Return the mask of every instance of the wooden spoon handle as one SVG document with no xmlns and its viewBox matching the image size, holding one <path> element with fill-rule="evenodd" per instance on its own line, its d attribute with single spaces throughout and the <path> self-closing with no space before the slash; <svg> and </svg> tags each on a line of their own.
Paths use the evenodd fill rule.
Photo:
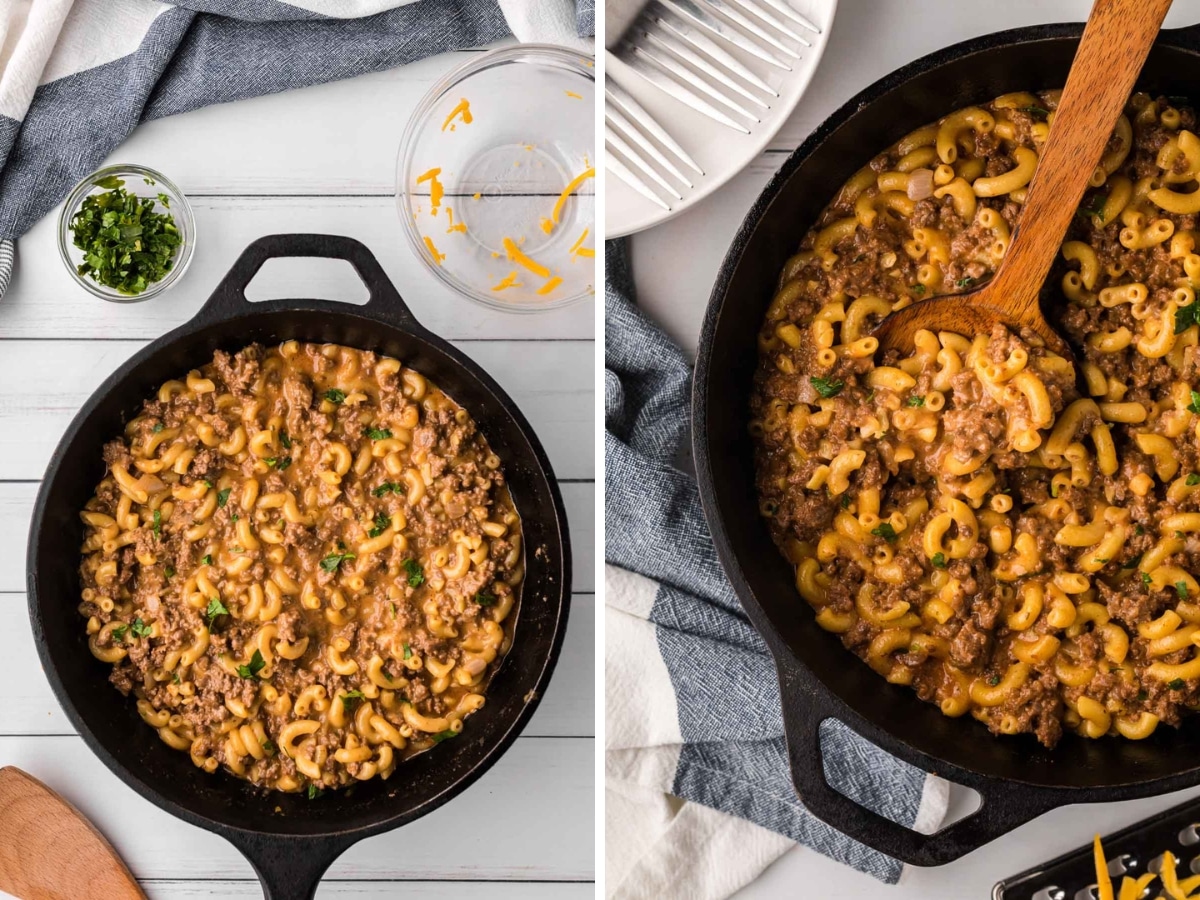
<svg viewBox="0 0 1200 900">
<path fill-rule="evenodd" d="M 1172 0 L 1097 0 L 1093 7 L 1061 98 L 1020 219 L 1031 226 L 1018 225 L 1001 269 L 988 289 L 991 296 L 1001 300 L 1017 321 L 1030 323 L 1039 318 L 1038 296 L 1084 192 L 1170 6 Z"/>
</svg>

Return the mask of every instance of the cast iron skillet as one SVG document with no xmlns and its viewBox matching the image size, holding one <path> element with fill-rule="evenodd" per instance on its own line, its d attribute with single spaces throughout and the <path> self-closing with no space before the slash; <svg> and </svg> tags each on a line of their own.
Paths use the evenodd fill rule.
<svg viewBox="0 0 1200 900">
<path fill-rule="evenodd" d="M 149 345 L 107 379 L 83 406 L 51 458 L 34 510 L 28 548 L 28 600 L 35 641 L 46 673 L 64 710 L 89 746 L 126 784 L 167 812 L 227 838 L 251 861 L 270 900 L 304 900 L 314 895 L 319 878 L 336 857 L 360 839 L 414 821 L 463 791 L 501 756 L 529 720 L 543 693 L 561 647 L 569 607 L 570 559 L 566 517 L 549 461 L 526 419 L 499 386 L 469 358 L 418 323 L 366 246 L 347 237 L 301 234 L 266 236 L 249 245 L 194 319 Z M 503 464 L 524 531 L 527 570 L 513 646 L 489 687 L 486 705 L 471 717 L 463 735 L 399 765 L 388 781 L 374 779 L 311 801 L 304 796 L 256 790 L 233 776 L 204 774 L 186 754 L 168 748 L 138 717 L 135 705 L 107 683 L 109 667 L 91 657 L 78 611 L 78 573 L 82 528 L 78 513 L 105 472 L 100 450 L 163 382 L 210 361 L 215 348 L 235 351 L 254 341 L 273 343 L 293 339 L 345 344 L 394 356 L 423 373 L 469 411 Z M 364 307 L 297 298 L 249 304 L 243 290 L 267 259 L 295 255 L 349 260 L 370 291 Z"/>
<path fill-rule="evenodd" d="M 724 261 L 708 305 L 700 339 L 693 391 L 694 453 L 702 501 L 718 554 L 746 611 L 767 642 L 778 668 L 786 737 L 794 785 L 805 806 L 819 818 L 861 842 L 911 864 L 940 866 L 1053 808 L 1072 803 L 1110 801 L 1159 794 L 1200 783 L 1200 720 L 1192 716 L 1180 730 L 1163 726 L 1147 741 L 1064 739 L 1050 752 L 1029 736 L 997 739 L 971 717 L 950 720 L 907 688 L 890 685 L 820 628 L 794 587 L 792 570 L 775 548 L 756 506 L 751 443 L 747 430 L 748 402 L 757 357 L 756 336 L 784 263 L 834 193 L 862 164 L 909 132 L 956 109 L 1012 91 L 1062 87 L 1082 31 L 1081 25 L 1052 25 L 1006 31 L 962 43 L 917 60 L 865 89 L 830 117 L 788 159 L 750 210 Z M 977 790 L 983 799 L 979 811 L 931 836 L 920 834 L 857 805 L 825 782 L 818 729 L 826 718 L 837 719 L 902 760 Z M 1138 83 L 1138 89 L 1200 99 L 1193 80 L 1200 69 L 1200 26 L 1162 32 Z M 1044 298 L 1053 318 L 1054 288 Z"/>
</svg>

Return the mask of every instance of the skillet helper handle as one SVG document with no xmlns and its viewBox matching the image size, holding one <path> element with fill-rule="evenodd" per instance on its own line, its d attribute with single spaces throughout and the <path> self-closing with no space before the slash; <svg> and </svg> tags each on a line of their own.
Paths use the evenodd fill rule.
<svg viewBox="0 0 1200 900">
<path fill-rule="evenodd" d="M 303 838 L 240 832 L 224 835 L 250 861 L 263 889 L 264 900 L 313 900 L 322 877 L 331 864 L 356 841 L 350 838 L 330 837 Z"/>
<path fill-rule="evenodd" d="M 793 783 L 801 802 L 811 814 L 854 840 L 904 862 L 919 866 L 939 866 L 953 861 L 1059 805 L 1061 801 L 1027 785 L 1018 789 L 956 779 L 979 792 L 983 802 L 974 813 L 932 834 L 920 833 L 867 809 L 830 786 L 825 777 L 819 726 L 825 719 L 838 719 L 834 707 L 814 682 L 813 676 L 792 661 L 782 659 L 778 662 L 786 742 Z"/>
<path fill-rule="evenodd" d="M 222 319 L 253 307 L 244 291 L 267 260 L 277 258 L 307 257 L 337 259 L 350 263 L 369 291 L 368 301 L 360 308 L 378 314 L 385 314 L 407 326 L 421 327 L 376 258 L 361 241 L 342 235 L 296 233 L 268 235 L 255 240 L 245 249 L 219 284 L 196 318 Z"/>
</svg>

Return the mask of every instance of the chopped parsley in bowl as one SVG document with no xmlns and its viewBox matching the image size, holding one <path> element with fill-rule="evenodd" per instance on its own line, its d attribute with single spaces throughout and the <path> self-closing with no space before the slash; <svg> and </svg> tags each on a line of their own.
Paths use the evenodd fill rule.
<svg viewBox="0 0 1200 900">
<path fill-rule="evenodd" d="M 176 186 L 158 172 L 135 165 L 114 165 L 98 171 L 79 183 L 65 202 L 59 225 L 59 252 L 76 282 L 103 299 L 124 302 L 143 300 L 162 292 L 178 279 L 189 264 L 193 248 L 195 228 L 190 204 Z"/>
</svg>

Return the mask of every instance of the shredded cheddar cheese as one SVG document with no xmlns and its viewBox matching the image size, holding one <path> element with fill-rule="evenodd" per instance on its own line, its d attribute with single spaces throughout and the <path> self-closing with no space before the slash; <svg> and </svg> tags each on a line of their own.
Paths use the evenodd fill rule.
<svg viewBox="0 0 1200 900">
<path fill-rule="evenodd" d="M 453 208 L 447 205 L 446 209 L 449 226 L 446 232 L 448 234 L 457 232 L 462 233 L 466 233 L 467 229 L 465 223 L 460 222 L 456 224 L 454 220 Z"/>
<path fill-rule="evenodd" d="M 554 276 L 544 283 L 536 292 L 538 295 L 546 295 L 550 293 L 562 283 L 563 279 L 558 276 Z"/>
<path fill-rule="evenodd" d="M 471 124 L 473 120 L 469 102 L 466 98 L 462 98 L 446 118 L 441 128 L 443 132 L 448 128 L 452 131 L 456 130 L 454 119 L 461 116 L 461 120 L 463 124 Z"/>
<path fill-rule="evenodd" d="M 541 278 L 548 278 L 551 274 L 549 269 L 524 254 L 511 238 L 505 237 L 503 242 L 508 258 Z"/>
<path fill-rule="evenodd" d="M 440 266 L 446 257 L 444 253 L 440 253 L 436 247 L 432 239 L 428 236 L 424 236 L 423 240 L 432 257 L 437 265 Z"/>
<path fill-rule="evenodd" d="M 478 200 L 482 197 L 480 192 L 477 192 L 473 194 L 473 198 L 474 200 Z"/>
<path fill-rule="evenodd" d="M 569 196 L 577 190 L 586 180 L 595 176 L 595 167 L 590 167 L 582 173 L 574 178 L 564 189 L 556 201 L 553 208 L 551 218 L 557 224 L 560 220 L 561 211 Z"/>
<path fill-rule="evenodd" d="M 540 221 L 540 228 L 547 234 L 551 233 L 554 227 L 554 222 L 546 218 L 542 218 Z"/>
<path fill-rule="evenodd" d="M 1113 890 L 1111 881 L 1104 855 L 1099 834 L 1094 838 L 1093 852 L 1096 869 L 1099 900 L 1114 900 Z"/>
<path fill-rule="evenodd" d="M 591 248 L 582 247 L 583 242 L 589 234 L 590 229 L 585 228 L 581 235 L 570 249 L 570 253 L 576 256 L 583 257 L 594 258 L 594 250 Z"/>
<path fill-rule="evenodd" d="M 494 291 L 501 291 L 510 288 L 523 286 L 515 280 L 518 274 L 516 270 L 513 270 L 498 283 L 490 289 Z"/>
<path fill-rule="evenodd" d="M 428 181 L 430 185 L 430 189 L 431 207 L 430 214 L 436 217 L 444 192 L 443 186 L 437 177 L 441 171 L 441 167 L 436 167 L 429 170 L 417 178 L 418 185 Z"/>
<path fill-rule="evenodd" d="M 566 95 L 570 98 L 577 99 L 583 99 L 582 95 L 572 91 L 565 91 Z"/>
</svg>

